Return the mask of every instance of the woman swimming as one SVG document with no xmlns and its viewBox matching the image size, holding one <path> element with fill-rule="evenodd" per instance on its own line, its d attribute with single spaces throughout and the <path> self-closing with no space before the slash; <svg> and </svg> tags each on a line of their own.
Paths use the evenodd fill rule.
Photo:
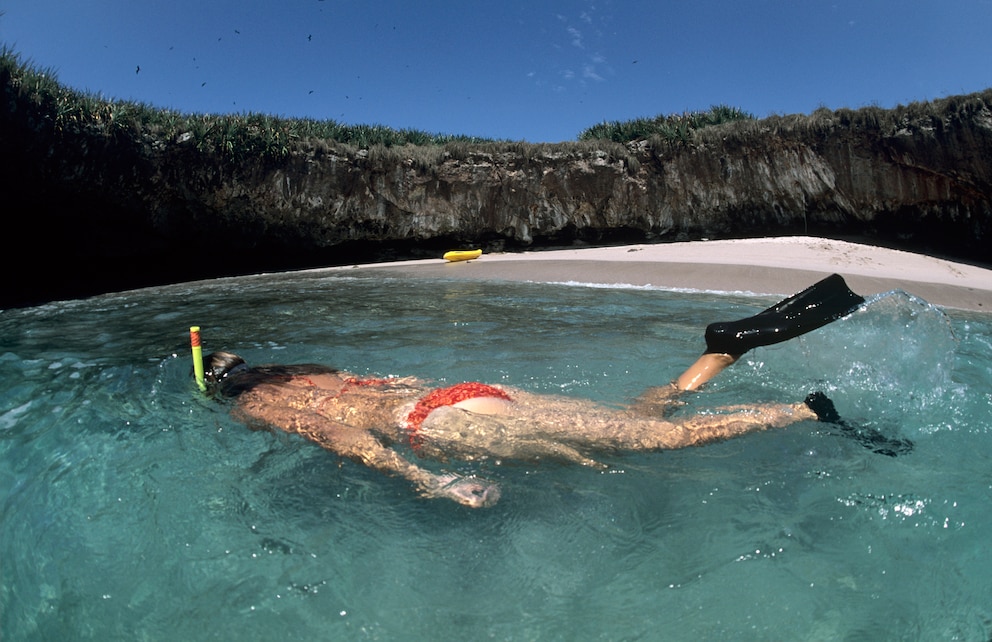
<svg viewBox="0 0 992 642">
<path fill-rule="evenodd" d="M 218 351 L 203 358 L 207 386 L 219 396 L 236 399 L 233 416 L 251 427 L 280 430 L 301 435 L 328 450 L 360 462 L 380 472 L 402 476 L 426 497 L 445 497 L 470 507 L 490 506 L 500 498 L 498 486 L 483 479 L 446 473 L 436 474 L 404 458 L 392 445 L 406 441 L 418 457 L 439 460 L 558 460 L 602 468 L 597 453 L 675 449 L 704 444 L 770 428 L 781 428 L 802 420 L 837 419 L 831 402 L 818 393 L 794 404 L 752 404 L 719 409 L 715 413 L 668 419 L 664 416 L 684 392 L 699 388 L 753 347 L 775 343 L 808 332 L 852 311 L 864 301 L 835 275 L 753 317 L 732 323 L 713 324 L 706 329 L 707 351 L 672 383 L 648 389 L 627 407 L 615 408 L 580 399 L 531 393 L 520 389 L 471 381 L 437 389 L 414 377 L 366 378 L 318 365 L 248 366 L 240 356 Z"/>
</svg>

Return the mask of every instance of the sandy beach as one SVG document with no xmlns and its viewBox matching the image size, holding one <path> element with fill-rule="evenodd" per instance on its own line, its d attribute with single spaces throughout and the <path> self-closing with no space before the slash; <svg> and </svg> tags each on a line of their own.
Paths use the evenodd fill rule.
<svg viewBox="0 0 992 642">
<path fill-rule="evenodd" d="M 781 237 L 777 238 L 686 242 L 494 254 L 485 254 L 477 260 L 453 263 L 438 259 L 362 265 L 336 269 L 356 269 L 437 278 L 618 284 L 778 295 L 789 295 L 834 272 L 843 275 L 852 289 L 865 296 L 898 288 L 942 307 L 992 313 L 992 270 L 907 252 L 842 241 L 808 237 Z"/>
</svg>

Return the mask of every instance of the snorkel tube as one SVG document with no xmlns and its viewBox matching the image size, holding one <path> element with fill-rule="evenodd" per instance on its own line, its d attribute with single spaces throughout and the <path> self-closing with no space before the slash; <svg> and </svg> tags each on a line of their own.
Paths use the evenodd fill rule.
<svg viewBox="0 0 992 642">
<path fill-rule="evenodd" d="M 200 332 L 199 326 L 192 326 L 190 329 L 190 338 L 195 381 L 198 387 L 203 392 L 207 392 L 207 387 L 205 381 L 205 375 L 203 362 Z"/>
</svg>

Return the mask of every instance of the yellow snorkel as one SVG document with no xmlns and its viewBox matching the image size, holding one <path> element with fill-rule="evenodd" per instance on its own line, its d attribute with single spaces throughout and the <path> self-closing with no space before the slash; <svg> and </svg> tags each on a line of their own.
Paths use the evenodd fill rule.
<svg viewBox="0 0 992 642">
<path fill-rule="evenodd" d="M 205 382 L 205 378 L 199 325 L 190 327 L 190 338 L 195 380 L 200 390 L 205 392 L 207 389 Z"/>
</svg>

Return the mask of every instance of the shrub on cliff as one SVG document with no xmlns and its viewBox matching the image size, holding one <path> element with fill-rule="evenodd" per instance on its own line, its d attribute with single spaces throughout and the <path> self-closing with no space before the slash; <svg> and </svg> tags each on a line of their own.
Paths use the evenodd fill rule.
<svg viewBox="0 0 992 642">
<path fill-rule="evenodd" d="M 659 138 L 673 144 L 686 143 L 691 132 L 705 127 L 744 120 L 755 120 L 754 116 L 737 108 L 724 105 L 712 106 L 709 111 L 688 112 L 651 118 L 643 118 L 626 121 L 608 121 L 595 125 L 580 133 L 579 139 L 584 141 L 605 140 L 622 143 Z"/>
</svg>

